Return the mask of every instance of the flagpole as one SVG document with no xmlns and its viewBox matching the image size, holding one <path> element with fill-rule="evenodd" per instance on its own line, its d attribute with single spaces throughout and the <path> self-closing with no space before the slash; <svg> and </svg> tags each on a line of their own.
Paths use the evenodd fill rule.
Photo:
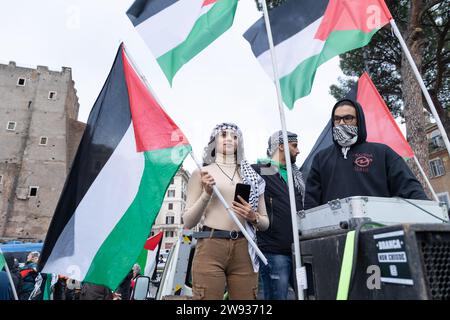
<svg viewBox="0 0 450 320">
<path fill-rule="evenodd" d="M 299 300 L 304 300 L 304 289 L 306 289 L 306 273 L 304 268 L 301 264 L 301 260 L 299 240 L 297 220 L 297 213 L 294 190 L 290 152 L 288 141 L 284 108 L 282 100 L 280 83 L 276 61 L 276 54 L 274 48 L 273 40 L 266 1 L 264 0 L 259 0 L 263 8 L 263 12 L 270 50 L 276 88 L 281 123 L 285 158 L 288 177 L 288 183 L 290 204 L 293 236 L 295 256 L 295 270 L 297 290 Z"/>
<path fill-rule="evenodd" d="M 406 44 L 398 28 L 394 19 L 391 19 L 390 22 L 391 26 L 393 29 L 394 33 L 398 39 L 402 48 L 419 84 L 428 104 L 437 123 L 437 125 L 442 136 L 447 150 L 450 156 L 450 143 L 446 132 L 443 126 L 439 116 L 437 113 L 436 109 L 427 89 L 425 85 L 422 77 Z"/>
<path fill-rule="evenodd" d="M 8 264 L 6 260 L 6 258 L 3 253 L 1 249 L 0 250 L 0 255 L 2 255 L 4 260 L 5 260 L 5 264 L 4 266 L 8 277 L 15 300 L 19 300 L 18 297 L 14 283 L 9 269 Z"/>
<path fill-rule="evenodd" d="M 214 193 L 225 208 L 227 212 L 239 228 L 252 247 L 254 248 L 257 254 L 264 264 L 264 266 L 268 264 L 267 260 L 256 244 L 246 230 L 227 203 L 225 199 L 223 197 L 216 185 L 214 185 L 213 188 Z M 202 167 L 196 158 L 192 151 L 191 150 L 190 154 L 196 165 L 199 170 L 202 170 Z"/>
<path fill-rule="evenodd" d="M 439 202 L 439 199 L 432 186 L 428 178 L 423 169 L 423 168 L 415 155 L 414 154 L 414 158 L 415 162 L 419 169 L 427 184 L 427 185 L 433 196 L 436 201 Z"/>
</svg>

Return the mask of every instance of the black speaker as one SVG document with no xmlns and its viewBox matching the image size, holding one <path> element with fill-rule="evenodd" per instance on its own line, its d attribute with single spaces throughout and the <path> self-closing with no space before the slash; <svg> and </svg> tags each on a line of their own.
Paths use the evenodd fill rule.
<svg viewBox="0 0 450 320">
<path fill-rule="evenodd" d="M 354 262 L 354 273 L 350 286 L 348 299 L 369 300 L 409 300 L 422 299 L 450 300 L 450 226 L 446 224 L 405 224 L 400 225 L 363 230 L 359 232 Z M 302 262 L 306 268 L 308 283 L 308 288 L 305 295 L 307 299 L 316 300 L 332 300 L 336 299 L 347 231 L 331 234 L 323 234 L 319 236 L 300 237 L 300 245 Z"/>
</svg>

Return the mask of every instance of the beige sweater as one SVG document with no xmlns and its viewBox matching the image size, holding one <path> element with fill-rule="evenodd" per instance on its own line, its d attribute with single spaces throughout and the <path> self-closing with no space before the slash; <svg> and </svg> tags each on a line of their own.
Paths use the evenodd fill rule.
<svg viewBox="0 0 450 320">
<path fill-rule="evenodd" d="M 195 227 L 200 221 L 204 215 L 203 225 L 216 229 L 225 230 L 239 230 L 238 227 L 231 218 L 222 204 L 214 193 L 210 197 L 202 187 L 200 171 L 197 168 L 193 173 L 189 181 L 187 189 L 187 195 L 186 208 L 183 214 L 184 227 L 189 229 Z M 236 167 L 236 162 L 233 157 L 232 159 L 226 158 L 221 154 L 216 154 L 216 162 L 202 168 L 212 175 L 219 190 L 227 203 L 231 208 L 236 186 L 232 185 L 230 180 Z M 268 229 L 269 225 L 269 221 L 266 210 L 264 195 L 260 195 L 258 206 L 259 222 L 256 229 L 263 231 Z M 233 180 L 235 184 L 243 182 L 238 168 Z M 245 227 L 245 219 L 236 214 L 236 216 Z M 219 169 L 221 168 L 230 178 L 229 178 Z"/>
</svg>

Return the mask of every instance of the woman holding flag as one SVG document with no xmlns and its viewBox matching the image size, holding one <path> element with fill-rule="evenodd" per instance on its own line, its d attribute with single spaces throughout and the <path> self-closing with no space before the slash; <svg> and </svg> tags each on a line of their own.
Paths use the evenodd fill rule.
<svg viewBox="0 0 450 320">
<path fill-rule="evenodd" d="M 223 299 L 226 284 L 230 299 L 256 299 L 258 278 L 258 259 L 253 249 L 248 242 L 217 197 L 213 193 L 213 185 L 217 187 L 240 221 L 245 227 L 246 231 L 255 238 L 256 230 L 266 230 L 269 225 L 264 199 L 265 181 L 255 172 L 244 158 L 244 153 L 242 132 L 234 123 L 223 123 L 216 126 L 213 131 L 204 153 L 202 170 L 197 170 L 193 172 L 188 185 L 186 210 L 183 215 L 185 228 L 191 228 L 195 226 L 202 220 L 202 231 L 193 235 L 198 239 L 192 268 L 193 292 L 194 299 L 213 299 L 218 300 Z M 248 202 L 239 196 L 240 202 L 233 201 L 237 182 L 251 185 L 250 197 Z"/>
</svg>

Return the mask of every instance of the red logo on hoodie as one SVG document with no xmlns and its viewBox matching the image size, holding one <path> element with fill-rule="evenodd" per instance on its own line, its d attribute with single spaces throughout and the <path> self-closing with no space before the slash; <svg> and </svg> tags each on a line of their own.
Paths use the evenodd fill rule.
<svg viewBox="0 0 450 320">
<path fill-rule="evenodd" d="M 354 157 L 355 157 L 354 164 L 356 165 L 355 170 L 356 171 L 364 172 L 368 172 L 370 166 L 373 161 L 373 155 L 364 153 L 365 154 L 355 154 Z"/>
</svg>

